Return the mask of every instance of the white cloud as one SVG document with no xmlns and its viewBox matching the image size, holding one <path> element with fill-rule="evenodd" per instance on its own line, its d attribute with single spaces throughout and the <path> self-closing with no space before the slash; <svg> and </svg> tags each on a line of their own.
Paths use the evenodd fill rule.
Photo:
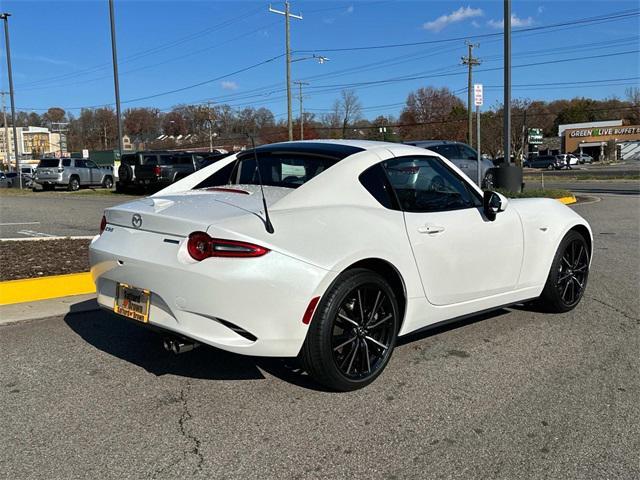
<svg viewBox="0 0 640 480">
<path fill-rule="evenodd" d="M 482 16 L 485 13 L 479 8 L 472 8 L 468 6 L 466 7 L 461 7 L 447 15 L 443 15 L 434 20 L 424 23 L 423 28 L 430 31 L 437 32 L 441 31 L 450 24 L 462 21 L 466 19 Z"/>
<path fill-rule="evenodd" d="M 351 5 L 347 8 L 346 13 L 349 14 L 350 14 L 354 12 L 354 7 L 355 6 Z"/>
<path fill-rule="evenodd" d="M 534 24 L 534 19 L 531 17 L 524 18 L 520 18 L 515 14 L 511 14 L 511 27 L 525 27 L 530 26 Z M 498 20 L 491 19 L 487 23 L 490 27 L 498 29 L 504 28 L 504 20 Z"/>
<path fill-rule="evenodd" d="M 239 87 L 237 83 L 232 81 L 222 81 L 221 83 L 221 87 L 226 90 L 237 90 Z"/>
<path fill-rule="evenodd" d="M 537 11 L 538 14 L 542 14 L 544 11 L 544 6 L 538 6 Z"/>
<path fill-rule="evenodd" d="M 474 19 L 471 23 L 471 25 L 475 28 L 479 28 L 480 26 L 479 22 L 478 22 L 475 20 Z"/>
</svg>

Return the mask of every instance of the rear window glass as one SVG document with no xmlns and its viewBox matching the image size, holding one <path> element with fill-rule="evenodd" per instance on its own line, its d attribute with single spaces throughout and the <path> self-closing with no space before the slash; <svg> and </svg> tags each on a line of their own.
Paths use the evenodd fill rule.
<svg viewBox="0 0 640 480">
<path fill-rule="evenodd" d="M 126 154 L 121 156 L 121 164 L 131 165 L 135 165 L 138 161 L 138 155 L 134 154 Z"/>
<path fill-rule="evenodd" d="M 68 167 L 71 166 L 71 159 L 64 159 L 62 160 L 62 164 L 64 167 Z"/>
<path fill-rule="evenodd" d="M 38 166 L 40 168 L 45 168 L 58 167 L 59 163 L 59 159 L 41 159 Z"/>
<path fill-rule="evenodd" d="M 258 159 L 259 171 L 258 171 L 253 153 L 245 153 L 229 166 L 214 174 L 195 188 L 201 188 L 219 185 L 234 184 L 259 184 L 260 174 L 264 185 L 292 188 L 297 188 L 324 171 L 340 160 L 336 158 L 300 153 L 258 152 Z"/>
</svg>

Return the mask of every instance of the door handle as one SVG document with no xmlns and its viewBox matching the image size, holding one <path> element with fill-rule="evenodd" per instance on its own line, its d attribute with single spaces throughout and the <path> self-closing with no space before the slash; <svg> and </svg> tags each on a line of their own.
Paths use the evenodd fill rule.
<svg viewBox="0 0 640 480">
<path fill-rule="evenodd" d="M 419 233 L 434 234 L 443 232 L 446 228 L 441 226 L 427 225 L 423 225 L 425 226 L 419 226 L 417 229 Z"/>
</svg>

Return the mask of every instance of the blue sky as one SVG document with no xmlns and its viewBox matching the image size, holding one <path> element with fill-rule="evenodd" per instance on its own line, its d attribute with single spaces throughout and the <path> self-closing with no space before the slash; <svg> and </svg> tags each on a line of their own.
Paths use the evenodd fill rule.
<svg viewBox="0 0 640 480">
<path fill-rule="evenodd" d="M 323 65 L 312 59 L 293 62 L 293 80 L 306 80 L 305 108 L 319 115 L 330 108 L 340 89 L 351 85 L 360 97 L 367 118 L 381 114 L 398 114 L 409 92 L 423 86 L 448 86 L 466 102 L 466 72 L 459 59 L 467 53 L 463 37 L 481 35 L 475 55 L 483 61 L 473 80 L 486 86 L 485 109 L 502 97 L 502 38 L 494 34 L 501 32 L 503 1 L 292 1 L 292 13 L 302 13 L 303 21 L 292 20 L 292 48 L 296 59 L 325 54 L 330 60 Z M 278 58 L 241 73 L 226 75 L 281 55 L 284 50 L 284 18 L 268 12 L 268 2 L 243 1 L 149 1 L 115 0 L 122 106 L 154 106 L 167 111 L 173 104 L 212 101 L 240 108 L 246 106 L 269 107 L 278 118 L 285 118 L 284 58 Z M 2 10 L 11 13 L 10 26 L 17 108 L 26 110 L 60 106 L 78 114 L 79 107 L 112 104 L 114 100 L 107 0 L 62 1 L 0 1 Z M 513 66 L 538 62 L 539 65 L 513 68 L 513 98 L 550 99 L 583 96 L 595 98 L 624 97 L 625 88 L 640 84 L 639 52 L 640 16 L 632 15 L 616 20 L 513 33 Z M 513 1 L 514 30 L 567 22 L 639 9 L 638 0 L 576 1 Z M 422 45 L 348 51 L 331 51 L 339 48 L 411 43 L 436 42 Z M 3 54 L 1 89 L 7 90 L 5 59 Z M 141 100 L 132 100 L 178 89 L 182 91 Z M 399 77 L 423 77 L 398 82 Z M 274 8 L 283 8 L 281 3 L 273 2 Z"/>
</svg>

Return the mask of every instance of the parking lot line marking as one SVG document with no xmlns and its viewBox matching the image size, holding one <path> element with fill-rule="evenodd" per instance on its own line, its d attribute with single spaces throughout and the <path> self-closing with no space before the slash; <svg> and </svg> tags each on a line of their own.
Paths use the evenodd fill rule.
<svg viewBox="0 0 640 480">
<path fill-rule="evenodd" d="M 0 305 L 7 305 L 83 294 L 95 293 L 95 286 L 89 272 L 80 273 L 34 278 L 0 282 Z"/>
<path fill-rule="evenodd" d="M 33 225 L 40 224 L 40 222 L 36 222 L 38 221 L 34 222 L 14 222 L 4 223 L 0 223 L 0 226 L 9 226 L 28 225 Z"/>
<path fill-rule="evenodd" d="M 59 240 L 91 240 L 96 237 L 96 235 L 74 236 L 55 236 L 52 235 L 44 237 L 10 238 L 0 238 L 0 242 L 13 242 L 36 241 Z"/>
<path fill-rule="evenodd" d="M 32 237 L 53 237 L 54 235 L 49 234 L 41 232 L 37 232 L 32 230 L 21 230 L 16 233 Z"/>
</svg>

